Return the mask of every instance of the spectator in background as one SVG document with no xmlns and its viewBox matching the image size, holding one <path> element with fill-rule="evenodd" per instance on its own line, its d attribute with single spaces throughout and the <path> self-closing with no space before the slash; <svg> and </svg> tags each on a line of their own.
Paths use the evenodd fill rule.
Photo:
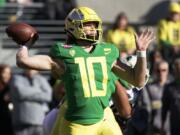
<svg viewBox="0 0 180 135">
<path fill-rule="evenodd" d="M 48 19 L 54 20 L 55 19 L 62 19 L 64 20 L 67 15 L 72 9 L 76 7 L 77 3 L 76 5 L 76 0 L 42 0 L 40 1 L 45 2 L 45 9 Z"/>
<path fill-rule="evenodd" d="M 42 125 L 44 117 L 48 110 L 48 103 L 51 101 L 52 95 L 51 96 L 52 91 L 50 86 L 47 80 L 39 74 L 38 75 L 38 71 L 32 70 L 26 70 L 23 75 L 17 75 L 13 77 L 11 85 L 11 92 L 12 100 L 14 105 L 13 116 L 13 121 L 15 132 L 16 135 L 44 135 Z"/>
<path fill-rule="evenodd" d="M 130 25 L 129 27 L 128 20 L 128 19 L 125 13 L 120 13 L 117 17 L 112 29 L 107 32 L 107 36 L 106 38 L 107 42 L 110 42 L 116 45 L 119 49 L 121 53 L 119 54 L 123 54 L 124 53 L 129 55 L 134 53 L 135 49 L 136 49 L 134 33 L 135 33 L 135 31 Z"/>
<path fill-rule="evenodd" d="M 174 71 L 175 80 L 173 81 L 169 84 L 165 86 L 163 95 L 162 100 L 163 105 L 162 106 L 162 134 L 165 135 L 166 135 L 164 131 L 165 131 L 165 122 L 167 117 L 168 111 L 170 114 L 170 131 L 171 135 L 180 135 L 180 58 L 177 58 L 174 62 L 174 67 L 173 71 Z"/>
<path fill-rule="evenodd" d="M 148 131 L 149 124 L 148 126 L 149 120 L 149 116 L 148 118 L 150 111 L 150 102 L 149 97 L 147 91 L 143 89 L 144 90 L 140 90 L 137 97 L 137 101 L 133 112 L 132 117 L 129 121 L 127 125 L 127 128 L 125 132 L 125 135 L 147 135 Z"/>
<path fill-rule="evenodd" d="M 166 60 L 171 63 L 173 59 L 174 59 L 179 56 L 180 56 L 180 7 L 179 3 L 173 2 L 174 3 L 170 3 L 169 10 L 169 16 L 165 19 L 161 20 L 158 26 L 158 34 L 159 46 L 163 56 L 165 60 Z"/>
<path fill-rule="evenodd" d="M 153 78 L 154 74 L 154 73 L 157 74 L 154 72 L 155 70 L 155 63 L 157 63 L 163 60 L 163 58 L 161 52 L 159 50 L 155 50 L 151 52 L 149 56 L 149 63 L 150 69 L 150 73 Z"/>
<path fill-rule="evenodd" d="M 9 83 L 11 76 L 11 68 L 7 65 L 1 64 L 0 67 L 0 134 L 5 135 L 13 135 L 13 130 L 11 120 L 11 116 L 10 112 L 8 108 L 9 98 L 10 100 L 9 95 Z"/>
<path fill-rule="evenodd" d="M 17 9 L 16 14 L 9 17 L 9 21 L 12 23 L 17 21 L 18 20 L 23 19 L 24 13 L 24 8 L 27 6 L 31 5 L 33 1 L 31 0 L 12 0 L 8 1 L 13 3 L 14 2 L 18 4 L 17 7 Z"/>
<path fill-rule="evenodd" d="M 155 69 L 156 77 L 154 81 L 146 86 L 147 92 L 148 92 L 151 105 L 151 107 L 150 105 L 151 110 L 149 118 L 150 118 L 150 124 L 149 122 L 150 128 L 150 135 L 160 135 L 161 123 L 161 116 L 162 100 L 161 102 L 163 91 L 164 93 L 164 86 L 169 82 L 168 77 L 168 70 L 169 72 L 168 63 L 165 61 L 160 61 L 155 64 Z M 166 124 L 166 132 L 169 133 L 169 131 Z"/>
<path fill-rule="evenodd" d="M 57 17 L 56 15 L 57 19 L 65 19 L 68 14 L 73 8 L 77 7 L 76 0 L 59 0 L 61 1 L 57 0 L 57 6 L 56 4 L 57 8 Z"/>
</svg>

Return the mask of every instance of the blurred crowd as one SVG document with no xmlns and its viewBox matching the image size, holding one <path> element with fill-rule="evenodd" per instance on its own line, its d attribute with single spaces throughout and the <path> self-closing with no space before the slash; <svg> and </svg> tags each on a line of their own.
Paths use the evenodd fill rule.
<svg viewBox="0 0 180 135">
<path fill-rule="evenodd" d="M 42 9 L 38 12 L 43 14 L 43 19 L 48 19 L 52 20 L 57 19 L 65 19 L 66 15 L 75 7 L 76 7 L 76 0 L 0 0 L 0 7 L 5 5 L 7 3 L 13 3 L 18 4 L 17 12 L 16 15 L 12 16 L 10 19 L 10 21 L 15 21 L 23 16 L 24 9 L 26 6 L 30 6 L 34 4 L 35 3 L 43 3 L 43 9 Z"/>
<path fill-rule="evenodd" d="M 156 27 L 157 29 L 157 44 L 152 45 L 152 49 L 148 51 L 150 77 L 147 84 L 140 93 L 134 111 L 132 118 L 128 123 L 128 129 L 124 134 L 131 135 L 180 135 L 180 94 L 180 32 L 180 3 L 172 2 L 174 3 L 170 3 L 167 17 L 160 20 Z M 113 24 L 111 29 L 107 31 L 106 35 L 105 40 L 114 44 L 119 48 L 121 58 L 131 55 L 135 55 L 135 47 L 136 49 L 135 40 L 136 36 L 135 35 L 136 31 L 138 33 L 133 27 L 128 24 L 128 18 L 126 14 L 122 12 L 118 15 Z"/>
<path fill-rule="evenodd" d="M 128 130 L 124 134 L 131 135 L 180 135 L 180 3 L 174 2 L 169 5 L 169 13 L 166 18 L 160 20 L 156 27 L 157 29 L 157 44 L 152 45 L 152 49 L 148 51 L 148 61 L 150 76 L 147 85 L 141 90 L 135 105 L 132 118 L 127 123 Z M 31 70 L 26 70 L 21 74 L 12 74 L 11 67 L 7 65 L 1 64 L 0 67 L 0 133 L 4 135 L 27 135 L 31 132 L 37 135 L 43 135 L 42 123 L 45 116 L 49 111 L 49 110 L 58 105 L 59 101 L 63 98 L 65 92 L 64 89 L 63 84 L 60 80 L 56 80 L 51 76 L 49 81 L 37 71 Z M 122 11 L 116 18 L 112 27 L 108 29 L 103 40 L 114 44 L 120 50 L 120 59 L 130 55 L 135 55 L 135 50 L 136 46 L 135 41 L 135 33 L 139 32 L 129 24 L 127 15 Z M 69 10 L 76 6 L 76 3 L 70 0 L 64 0 L 63 7 L 58 9 L 57 3 L 62 5 L 62 1 L 50 0 L 43 1 L 43 0 L 10 0 L 7 2 L 17 2 L 25 5 L 34 2 L 44 2 L 48 3 L 47 9 L 49 9 L 47 13 L 49 19 L 64 19 Z M 1 0 L 1 4 L 6 1 Z"/>
</svg>

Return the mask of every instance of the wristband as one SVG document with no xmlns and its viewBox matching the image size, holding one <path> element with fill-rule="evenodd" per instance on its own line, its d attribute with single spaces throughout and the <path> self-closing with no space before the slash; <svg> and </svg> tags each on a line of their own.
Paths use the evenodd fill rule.
<svg viewBox="0 0 180 135">
<path fill-rule="evenodd" d="M 137 57 L 141 57 L 146 58 L 146 51 L 136 51 L 136 53 Z"/>
</svg>

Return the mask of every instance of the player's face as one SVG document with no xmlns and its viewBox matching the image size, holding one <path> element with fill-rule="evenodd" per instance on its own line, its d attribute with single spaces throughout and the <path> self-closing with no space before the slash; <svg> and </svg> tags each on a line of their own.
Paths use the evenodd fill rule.
<svg viewBox="0 0 180 135">
<path fill-rule="evenodd" d="M 83 30 L 86 35 L 94 37 L 97 35 L 97 29 L 96 31 L 97 27 L 97 24 L 94 22 L 86 22 L 88 23 L 83 23 Z"/>
</svg>

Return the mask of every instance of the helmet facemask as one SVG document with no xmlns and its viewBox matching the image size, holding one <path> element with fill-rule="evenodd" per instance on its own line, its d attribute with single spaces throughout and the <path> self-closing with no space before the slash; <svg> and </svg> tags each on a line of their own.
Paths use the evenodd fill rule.
<svg viewBox="0 0 180 135">
<path fill-rule="evenodd" d="M 94 42 L 99 42 L 97 41 L 101 40 L 102 35 L 102 31 L 101 24 L 98 23 L 100 22 L 90 22 L 92 21 L 89 22 L 81 23 L 82 34 L 80 38 L 84 40 L 86 40 Z M 96 31 L 96 35 L 92 35 L 92 36 L 87 34 L 84 29 L 85 26 L 83 26 L 87 24 L 88 23 L 94 23 L 95 24 L 95 28 L 93 28 L 91 29 Z"/>
</svg>

